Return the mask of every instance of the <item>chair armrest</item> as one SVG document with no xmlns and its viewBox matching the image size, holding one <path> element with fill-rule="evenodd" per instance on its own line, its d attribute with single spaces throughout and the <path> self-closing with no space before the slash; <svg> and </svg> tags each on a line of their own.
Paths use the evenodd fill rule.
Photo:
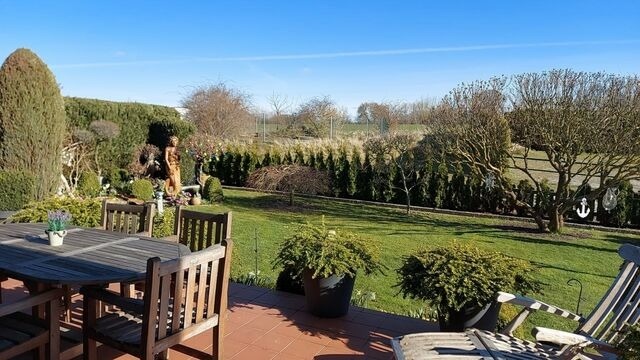
<svg viewBox="0 0 640 360">
<path fill-rule="evenodd" d="M 526 309 L 543 311 L 562 317 L 579 322 L 584 322 L 586 319 L 581 316 L 571 312 L 549 304 L 526 297 L 503 292 L 498 292 L 497 301 L 501 303 L 505 303 L 517 305 L 525 307 Z"/>
<path fill-rule="evenodd" d="M 516 317 L 514 317 L 504 329 L 500 330 L 500 333 L 512 336 L 514 331 L 523 323 L 531 312 L 538 310 L 543 311 L 582 323 L 586 320 L 582 317 L 571 312 L 533 299 L 504 292 L 499 292 L 495 300 L 499 303 L 505 303 L 525 307 Z"/>
<path fill-rule="evenodd" d="M 538 342 L 546 342 L 562 346 L 568 345 L 571 346 L 583 347 L 590 346 L 598 350 L 609 352 L 614 352 L 617 350 L 610 344 L 587 336 L 568 332 L 559 330 L 541 327 L 536 327 L 532 330 L 532 334 Z"/>
<path fill-rule="evenodd" d="M 64 294 L 64 290 L 56 288 L 41 293 L 36 295 L 31 296 L 12 303 L 4 304 L 0 304 L 0 317 L 13 313 L 29 309 L 35 306 L 41 305 L 54 300 L 59 300 Z"/>
<path fill-rule="evenodd" d="M 120 307 L 122 310 L 129 311 L 141 314 L 144 313 L 144 306 L 141 300 L 120 296 L 120 295 L 102 288 L 92 287 L 81 287 L 80 293 L 86 298 L 84 299 L 90 298 Z"/>
</svg>

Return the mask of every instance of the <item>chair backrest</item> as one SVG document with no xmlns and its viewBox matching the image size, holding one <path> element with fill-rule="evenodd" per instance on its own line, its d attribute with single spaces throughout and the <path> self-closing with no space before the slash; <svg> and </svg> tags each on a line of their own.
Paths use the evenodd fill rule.
<svg viewBox="0 0 640 360">
<path fill-rule="evenodd" d="M 640 317 L 640 269 L 640 247 L 624 243 L 617 252 L 624 260 L 618 275 L 609 289 L 582 325 L 578 328 L 577 332 L 610 343 L 614 341 L 627 326 L 637 324 Z"/>
<path fill-rule="evenodd" d="M 189 247 L 191 251 L 198 251 L 219 243 L 223 240 L 231 237 L 232 213 L 215 214 L 189 210 L 180 206 L 176 208 L 174 233 L 177 235 L 178 242 Z"/>
<path fill-rule="evenodd" d="M 232 242 L 230 238 L 221 243 L 199 252 L 180 258 L 161 262 L 159 258 L 152 258 L 148 260 L 144 296 L 144 312 L 141 345 L 150 349 L 154 347 L 154 343 L 163 341 L 170 342 L 187 338 L 204 330 L 218 326 L 224 321 L 227 304 L 227 296 L 232 248 Z"/>
<path fill-rule="evenodd" d="M 101 218 L 102 227 L 106 230 L 130 234 L 143 234 L 151 237 L 153 222 L 153 218 L 155 214 L 155 204 L 151 202 L 146 203 L 142 205 L 135 205 L 116 203 L 111 203 L 104 199 L 102 207 L 102 220 Z"/>
</svg>

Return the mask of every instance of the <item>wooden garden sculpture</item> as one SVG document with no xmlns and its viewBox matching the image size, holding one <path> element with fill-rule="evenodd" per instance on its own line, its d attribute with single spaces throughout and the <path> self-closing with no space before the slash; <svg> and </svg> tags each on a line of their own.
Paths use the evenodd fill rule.
<svg viewBox="0 0 640 360">
<path fill-rule="evenodd" d="M 170 137 L 168 146 L 164 149 L 164 158 L 166 167 L 167 177 L 168 177 L 165 181 L 165 192 L 171 196 L 175 196 L 179 194 L 181 190 L 180 167 L 180 155 L 177 147 L 178 143 L 178 138 L 175 136 Z"/>
</svg>

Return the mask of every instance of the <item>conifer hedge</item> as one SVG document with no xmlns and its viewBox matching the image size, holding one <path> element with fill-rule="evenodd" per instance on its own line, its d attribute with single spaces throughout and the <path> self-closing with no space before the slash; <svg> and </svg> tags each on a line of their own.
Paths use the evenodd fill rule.
<svg viewBox="0 0 640 360">
<path fill-rule="evenodd" d="M 118 124 L 121 130 L 120 134 L 101 155 L 102 159 L 108 168 L 125 168 L 131 160 L 132 149 L 141 144 L 150 143 L 162 149 L 167 145 L 169 136 L 175 135 L 183 140 L 195 131 L 194 125 L 181 119 L 179 114 L 174 108 L 165 106 L 127 102 L 117 102 L 94 99 L 89 99 L 73 97 L 65 97 L 65 104 L 66 115 L 70 126 L 86 130 L 92 121 L 99 120 L 107 120 Z"/>
</svg>

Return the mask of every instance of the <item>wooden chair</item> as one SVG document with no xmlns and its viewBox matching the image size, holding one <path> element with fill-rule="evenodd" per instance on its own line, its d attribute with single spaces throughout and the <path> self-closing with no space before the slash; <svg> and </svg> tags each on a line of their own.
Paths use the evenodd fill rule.
<svg viewBox="0 0 640 360">
<path fill-rule="evenodd" d="M 232 212 L 217 214 L 208 213 L 185 209 L 185 208 L 179 205 L 176 209 L 174 231 L 175 236 L 171 237 L 174 240 L 189 247 L 192 252 L 207 248 L 215 244 L 219 244 L 223 240 L 231 237 Z"/>
<path fill-rule="evenodd" d="M 153 220 L 155 213 L 155 204 L 151 202 L 146 203 L 142 205 L 135 205 L 109 202 L 105 199 L 102 205 L 102 213 L 101 220 L 102 228 L 105 230 L 129 234 L 136 234 L 146 236 L 152 236 Z M 121 293 L 126 296 L 131 296 L 134 290 L 134 285 L 127 283 L 121 283 Z"/>
<path fill-rule="evenodd" d="M 143 205 L 135 205 L 115 203 L 111 203 L 104 199 L 102 208 L 101 224 L 103 229 L 128 234 L 136 234 L 148 236 L 152 236 L 153 219 L 155 212 L 155 204 L 151 202 L 146 203 Z"/>
<path fill-rule="evenodd" d="M 59 360 L 60 350 L 59 306 L 59 300 L 63 295 L 63 291 L 59 289 L 52 289 L 14 302 L 0 305 L 0 359 L 9 359 L 26 352 L 46 346 L 46 355 L 48 359 Z M 37 306 L 44 306 L 45 314 L 44 319 L 21 312 Z"/>
<path fill-rule="evenodd" d="M 184 257 L 163 262 L 157 257 L 148 260 L 144 296 L 142 300 L 127 298 L 102 288 L 88 287 L 80 289 L 84 297 L 83 333 L 85 359 L 97 360 L 96 341 L 143 359 L 166 358 L 168 349 L 172 348 L 193 357 L 213 359 L 222 359 L 222 342 L 224 321 L 227 304 L 227 295 L 232 247 L 232 241 L 228 239 L 207 249 Z M 182 345 L 182 341 L 212 328 L 213 355 Z M 97 318 L 97 301 L 115 305 L 121 310 Z"/>
<path fill-rule="evenodd" d="M 640 247 L 624 243 L 618 252 L 624 261 L 618 275 L 609 289 L 591 313 L 586 318 L 563 309 L 532 299 L 507 293 L 500 292 L 497 297 L 498 302 L 522 306 L 523 310 L 499 333 L 476 331 L 494 345 L 497 349 L 504 353 L 521 354 L 525 353 L 537 357 L 556 357 L 567 358 L 580 357 L 587 358 L 581 351 L 587 346 L 594 348 L 605 356 L 615 353 L 612 343 L 620 339 L 624 330 L 629 326 L 637 324 L 640 318 Z M 522 324 L 529 314 L 535 311 L 543 311 L 575 321 L 579 324 L 573 333 L 540 327 L 534 328 L 532 332 L 536 339 L 535 343 L 518 339 L 512 336 L 514 330 Z M 440 342 L 434 341 L 439 336 L 435 334 L 421 337 L 421 341 L 431 341 L 434 345 L 424 351 L 433 351 L 436 345 L 443 349 L 448 347 L 441 336 Z M 401 345 L 403 336 L 393 340 L 394 348 Z M 459 337 L 459 332 L 449 338 Z M 548 346 L 549 343 L 556 346 Z"/>
</svg>

